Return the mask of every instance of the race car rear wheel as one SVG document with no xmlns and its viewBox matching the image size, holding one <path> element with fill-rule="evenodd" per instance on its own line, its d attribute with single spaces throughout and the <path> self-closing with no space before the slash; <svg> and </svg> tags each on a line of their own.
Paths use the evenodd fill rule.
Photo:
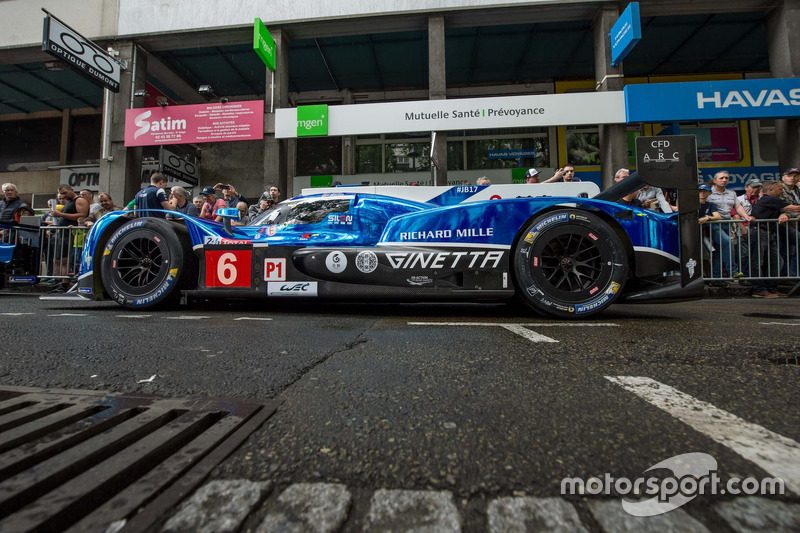
<svg viewBox="0 0 800 533">
<path fill-rule="evenodd" d="M 156 218 L 139 218 L 126 223 L 116 230 L 106 244 L 102 257 L 101 273 L 104 286 L 111 298 L 126 307 L 141 309 L 175 303 L 179 297 L 181 282 L 190 275 L 194 261 L 185 235 L 179 236 L 176 227 L 164 220 Z"/>
<path fill-rule="evenodd" d="M 546 213 L 536 218 L 527 226 L 515 248 L 514 269 L 516 287 L 524 303 L 538 312 L 560 318 L 586 317 L 599 313 L 613 303 L 622 289 L 628 274 L 628 259 L 626 249 L 620 236 L 601 218 L 591 213 L 574 209 L 565 209 Z"/>
</svg>

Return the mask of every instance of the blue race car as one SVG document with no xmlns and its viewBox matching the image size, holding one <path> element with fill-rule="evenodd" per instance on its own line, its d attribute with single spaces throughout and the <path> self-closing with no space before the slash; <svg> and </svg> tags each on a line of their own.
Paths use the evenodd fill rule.
<svg viewBox="0 0 800 533">
<path fill-rule="evenodd" d="M 331 300 L 474 301 L 518 299 L 539 313 L 560 318 L 591 317 L 616 302 L 685 300 L 702 296 L 699 262 L 696 183 L 678 184 L 681 214 L 661 214 L 612 202 L 642 184 L 635 176 L 603 193 L 593 183 L 432 187 L 376 187 L 311 189 L 264 212 L 246 226 L 236 226 L 237 210 L 219 210 L 223 224 L 170 212 L 171 219 L 155 216 L 132 218 L 130 213 L 116 212 L 102 217 L 89 232 L 83 253 L 77 292 L 86 299 L 111 299 L 128 308 L 144 309 L 179 301 L 180 297 L 322 298 Z"/>
</svg>

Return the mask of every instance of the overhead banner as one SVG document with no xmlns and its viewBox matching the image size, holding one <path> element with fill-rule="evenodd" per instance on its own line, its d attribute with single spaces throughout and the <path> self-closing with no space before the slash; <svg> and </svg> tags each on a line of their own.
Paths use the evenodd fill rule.
<svg viewBox="0 0 800 533">
<path fill-rule="evenodd" d="M 121 69 L 119 63 L 100 47 L 71 28 L 53 16 L 48 14 L 44 20 L 44 25 L 42 49 L 55 57 L 64 61 L 84 76 L 114 92 L 119 92 Z"/>
<path fill-rule="evenodd" d="M 759 79 L 672 83 L 638 84 L 626 85 L 624 89 L 626 113 L 628 122 L 666 122 L 704 120 L 742 120 L 762 118 L 800 118 L 800 78 L 764 78 Z"/>
<path fill-rule="evenodd" d="M 611 48 L 611 66 L 617 67 L 620 62 L 624 60 L 642 38 L 640 11 L 638 2 L 631 2 L 622 13 L 616 22 L 612 27 L 609 33 Z"/>
<path fill-rule="evenodd" d="M 552 94 L 467 99 L 435 100 L 327 106 L 327 135 L 331 136 L 475 129 L 558 126 L 568 124 L 572 125 L 625 124 L 625 110 L 623 93 L 619 91 L 612 92 Z M 312 117 L 298 116 L 298 108 L 276 109 L 276 138 L 293 138 L 307 129 L 305 123 L 301 124 L 301 120 L 322 121 L 323 117 Z M 322 127 L 322 123 L 314 122 L 313 127 Z"/>
<path fill-rule="evenodd" d="M 259 100 L 247 101 L 127 109 L 125 121 L 125 146 L 142 146 L 256 140 L 264 138 L 264 100 Z"/>
</svg>

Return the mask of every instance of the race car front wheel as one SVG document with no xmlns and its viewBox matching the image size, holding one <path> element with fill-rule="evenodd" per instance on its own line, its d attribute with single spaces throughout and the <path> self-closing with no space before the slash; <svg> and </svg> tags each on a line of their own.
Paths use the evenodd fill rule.
<svg viewBox="0 0 800 533">
<path fill-rule="evenodd" d="M 181 238 L 176 232 L 179 228 L 164 220 L 156 218 L 139 218 L 126 223 L 114 232 L 103 250 L 101 270 L 104 287 L 113 300 L 127 307 L 142 309 L 176 302 L 180 291 L 181 281 L 191 274 L 191 267 L 193 260 L 186 238 Z"/>
<path fill-rule="evenodd" d="M 524 303 L 540 313 L 561 318 L 587 317 L 599 313 L 614 302 L 622 289 L 628 274 L 628 259 L 626 249 L 619 235 L 604 221 L 593 213 L 572 209 L 565 209 L 546 213 L 534 219 L 525 229 L 515 248 L 514 271 L 517 289 Z"/>
</svg>

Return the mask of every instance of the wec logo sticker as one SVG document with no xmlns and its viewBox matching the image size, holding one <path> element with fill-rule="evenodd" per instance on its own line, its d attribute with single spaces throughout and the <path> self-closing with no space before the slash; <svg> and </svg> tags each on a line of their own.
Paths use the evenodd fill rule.
<svg viewBox="0 0 800 533">
<path fill-rule="evenodd" d="M 318 282 L 267 282 L 267 296 L 315 297 L 317 297 Z"/>
</svg>

